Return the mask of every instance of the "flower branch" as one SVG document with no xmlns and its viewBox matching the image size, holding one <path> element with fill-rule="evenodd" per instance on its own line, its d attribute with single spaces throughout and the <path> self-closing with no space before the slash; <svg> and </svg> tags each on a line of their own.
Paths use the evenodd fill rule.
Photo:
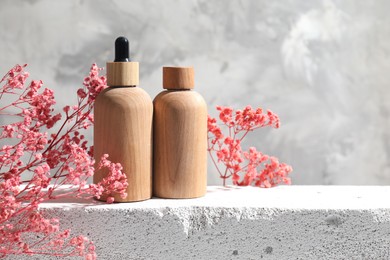
<svg viewBox="0 0 390 260">
<path fill-rule="evenodd" d="M 241 143 L 248 133 L 260 128 L 267 127 L 279 128 L 280 124 L 279 118 L 276 114 L 269 110 L 265 112 L 259 107 L 255 110 L 248 106 L 241 110 L 234 111 L 229 107 L 216 106 L 219 113 L 220 126 L 225 127 L 227 134 L 224 135 L 222 129 L 217 123 L 217 118 L 208 117 L 208 152 L 214 165 L 223 181 L 224 187 L 230 177 L 232 180 L 233 184 L 241 186 L 253 185 L 266 188 L 275 186 L 280 183 L 290 184 L 291 181 L 288 175 L 292 170 L 291 166 L 284 163 L 280 163 L 276 157 L 269 156 L 257 151 L 255 147 L 250 147 L 248 151 L 242 151 Z M 220 169 L 222 164 L 225 169 Z"/>
<path fill-rule="evenodd" d="M 117 193 L 125 197 L 127 187 L 126 176 L 122 171 L 122 165 L 108 161 L 108 155 L 104 155 L 101 161 L 97 164 L 97 168 L 108 168 L 108 175 L 100 183 L 87 185 L 87 179 L 93 175 L 95 164 L 93 157 L 93 146 L 88 145 L 85 137 L 81 132 L 86 130 L 93 125 L 93 105 L 97 95 L 106 87 L 106 80 L 104 76 L 99 76 L 100 69 L 94 64 L 91 68 L 89 75 L 84 79 L 83 87 L 77 90 L 77 106 L 65 106 L 63 110 L 65 117 L 57 131 L 49 132 L 62 118 L 61 113 L 54 113 L 55 100 L 53 91 L 47 88 L 42 90 L 43 81 L 33 81 L 27 85 L 26 81 L 29 75 L 25 70 L 26 65 L 17 65 L 4 76 L 0 83 L 0 101 L 14 99 L 11 103 L 0 108 L 0 115 L 11 120 L 11 123 L 0 126 L 0 141 L 3 145 L 0 149 L 0 257 L 12 254 L 37 254 L 61 256 L 83 256 L 87 259 L 96 259 L 95 248 L 92 241 L 82 235 L 71 237 L 70 230 L 60 231 L 59 220 L 54 218 L 47 218 L 38 210 L 39 204 L 46 200 L 56 199 L 62 197 L 73 197 L 90 198 L 94 196 L 99 198 L 104 192 L 110 195 L 107 201 L 111 203 L 113 199 L 112 195 Z M 36 239 L 32 239 L 32 234 L 36 234 Z M 67 187 L 66 192 L 61 188 Z"/>
</svg>

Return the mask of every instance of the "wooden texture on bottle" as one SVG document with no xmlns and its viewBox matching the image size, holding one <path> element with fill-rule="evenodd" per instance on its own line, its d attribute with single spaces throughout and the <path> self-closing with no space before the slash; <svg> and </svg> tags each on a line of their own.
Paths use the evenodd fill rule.
<svg viewBox="0 0 390 260">
<path fill-rule="evenodd" d="M 193 89 L 194 87 L 194 69 L 191 67 L 163 67 L 163 88 L 166 89 Z"/>
<path fill-rule="evenodd" d="M 152 102 L 149 96 L 145 91 L 138 87 L 111 87 L 106 89 L 98 95 L 95 105 L 94 112 L 94 151 L 96 163 L 98 162 L 103 154 L 109 154 L 109 161 L 122 163 L 123 171 L 127 176 L 128 184 L 127 192 L 128 196 L 123 199 L 117 195 L 114 196 L 116 202 L 128 202 L 145 200 L 151 198 L 152 188 L 152 129 L 153 107 Z M 107 174 L 107 170 L 97 170 L 94 175 L 94 183 L 101 181 Z M 106 200 L 107 196 L 103 196 L 100 200 Z"/>
<path fill-rule="evenodd" d="M 204 196 L 206 192 L 207 182 L 207 107 L 203 98 L 196 92 L 189 90 L 181 91 L 162 91 L 154 100 L 154 127 L 154 139 L 153 192 L 155 196 L 166 198 L 192 198 Z"/>
<path fill-rule="evenodd" d="M 134 86 L 139 85 L 139 63 L 137 62 L 107 62 L 106 67 L 107 65 L 107 85 L 110 86 Z"/>
</svg>

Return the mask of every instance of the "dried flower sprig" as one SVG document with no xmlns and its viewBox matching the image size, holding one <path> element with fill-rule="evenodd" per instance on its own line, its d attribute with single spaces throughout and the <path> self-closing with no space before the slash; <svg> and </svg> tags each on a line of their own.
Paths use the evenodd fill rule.
<svg viewBox="0 0 390 260">
<path fill-rule="evenodd" d="M 53 91 L 46 88 L 41 92 L 43 81 L 33 81 L 26 87 L 26 81 L 29 75 L 24 69 L 26 65 L 17 65 L 6 74 L 0 82 L 0 102 L 6 98 L 12 102 L 0 108 L 0 116 L 9 119 L 11 123 L 0 126 L 0 141 L 3 145 L 0 149 L 0 257 L 12 254 L 45 254 L 59 256 L 83 256 L 87 259 L 96 259 L 95 248 L 92 241 L 82 235 L 70 238 L 70 230 L 60 231 L 59 220 L 54 218 L 48 219 L 38 210 L 39 204 L 46 200 L 54 199 L 62 197 L 80 197 L 89 198 L 93 196 L 100 197 L 104 192 L 110 195 L 118 193 L 125 198 L 127 184 L 126 177 L 120 164 L 111 162 L 107 159 L 108 155 L 104 155 L 98 166 L 108 168 L 108 175 L 101 183 L 87 185 L 87 179 L 94 174 L 93 146 L 89 146 L 84 136 L 81 132 L 89 128 L 93 123 L 93 116 L 92 111 L 95 98 L 106 87 L 106 78 L 99 75 L 100 68 L 93 64 L 89 74 L 83 81 L 84 88 L 78 89 L 77 94 L 78 104 L 73 106 L 65 106 L 63 110 L 65 117 L 58 129 L 52 133 L 48 132 L 62 119 L 61 113 L 54 113 L 55 100 Z M 33 232 L 39 239 L 32 240 L 25 239 Z M 113 197 L 109 195 L 107 202 L 113 202 Z M 60 188 L 67 186 L 66 193 Z"/>
<path fill-rule="evenodd" d="M 291 180 L 287 175 L 292 171 L 292 167 L 284 163 L 280 163 L 276 157 L 269 156 L 258 151 L 254 147 L 250 147 L 248 151 L 243 151 L 241 146 L 242 140 L 246 137 L 248 133 L 257 129 L 268 126 L 278 129 L 280 125 L 279 118 L 276 114 L 269 110 L 265 113 L 260 107 L 255 110 L 248 106 L 241 110 L 233 111 L 231 107 L 216 106 L 219 113 L 219 118 L 222 123 L 221 125 L 227 127 L 227 133 L 224 134 L 221 128 L 217 123 L 217 119 L 208 116 L 208 151 L 214 165 L 223 181 L 223 185 L 226 186 L 226 180 L 231 177 L 233 184 L 241 186 L 253 185 L 266 188 L 275 186 L 280 183 L 290 184 Z M 224 170 L 219 169 L 221 164 L 225 167 Z"/>
</svg>

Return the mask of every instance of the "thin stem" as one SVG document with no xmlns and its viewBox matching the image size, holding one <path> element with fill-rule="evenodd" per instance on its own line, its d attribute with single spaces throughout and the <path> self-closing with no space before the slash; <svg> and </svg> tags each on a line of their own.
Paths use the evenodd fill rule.
<svg viewBox="0 0 390 260">
<path fill-rule="evenodd" d="M 222 177 L 222 173 L 221 173 L 219 168 L 216 162 L 215 161 L 214 156 L 213 158 L 212 150 L 210 149 L 208 149 L 209 154 L 215 167 L 220 175 L 220 177 Z"/>
</svg>

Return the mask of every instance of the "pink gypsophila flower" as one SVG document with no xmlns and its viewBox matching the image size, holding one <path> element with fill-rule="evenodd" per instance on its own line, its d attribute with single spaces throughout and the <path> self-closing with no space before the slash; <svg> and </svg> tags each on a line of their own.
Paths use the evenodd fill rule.
<svg viewBox="0 0 390 260">
<path fill-rule="evenodd" d="M 89 74 L 83 82 L 84 87 L 77 91 L 78 104 L 74 105 L 68 105 L 63 108 L 64 114 L 54 113 L 56 101 L 52 90 L 43 87 L 43 81 L 35 80 L 27 85 L 26 81 L 29 75 L 24 69 L 26 65 L 18 65 L 11 69 L 0 81 L 0 100 L 7 96 L 14 101 L 9 104 L 0 103 L 0 115 L 8 117 L 11 121 L 0 127 L 0 142 L 5 145 L 0 146 L 0 257 L 12 254 L 51 254 L 57 256 L 83 256 L 87 259 L 96 259 L 95 247 L 89 239 L 81 235 L 72 238 L 69 230 L 61 231 L 58 218 L 45 218 L 38 209 L 39 204 L 44 201 L 64 197 L 80 197 L 89 198 L 100 195 L 105 191 L 122 196 L 126 196 L 127 181 L 120 164 L 108 161 L 106 156 L 101 164 L 108 168 L 109 175 L 103 183 L 90 187 L 86 185 L 87 181 L 94 173 L 93 147 L 89 145 L 81 131 L 88 129 L 93 123 L 93 117 L 92 112 L 95 98 L 106 87 L 106 80 L 104 76 L 99 76 L 100 68 L 93 64 Z M 67 193 L 60 189 L 64 185 L 68 185 Z M 33 241 L 27 240 L 27 237 L 40 237 Z M 28 236 L 34 232 L 36 236 Z"/>
<path fill-rule="evenodd" d="M 265 114 L 262 108 L 252 109 L 252 106 L 247 106 L 242 110 L 234 110 L 229 107 L 217 106 L 216 108 L 219 113 L 220 125 L 224 126 L 228 129 L 224 135 L 221 128 L 218 124 L 216 119 L 208 115 L 208 150 L 213 163 L 223 180 L 223 184 L 226 185 L 226 180 L 231 178 L 233 184 L 242 186 L 253 185 L 266 188 L 275 186 L 280 183 L 290 184 L 291 180 L 288 176 L 292 170 L 291 166 L 284 163 L 280 163 L 276 157 L 271 157 L 260 152 L 254 147 L 250 147 L 248 151 L 242 150 L 241 143 L 248 133 L 260 128 L 269 126 L 275 128 L 279 128 L 280 124 L 279 117 L 269 109 Z M 223 165 L 225 169 L 221 170 L 219 165 Z"/>
</svg>

